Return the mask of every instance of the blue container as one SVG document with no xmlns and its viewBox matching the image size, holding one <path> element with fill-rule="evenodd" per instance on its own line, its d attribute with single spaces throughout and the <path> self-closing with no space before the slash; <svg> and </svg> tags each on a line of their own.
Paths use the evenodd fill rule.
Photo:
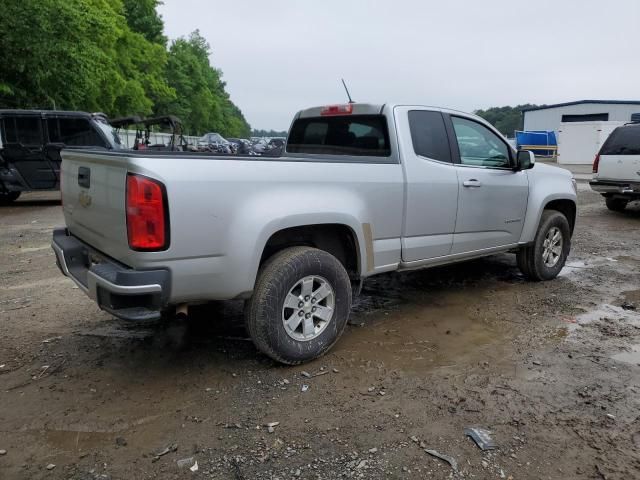
<svg viewBox="0 0 640 480">
<path fill-rule="evenodd" d="M 556 154 L 557 150 L 557 139 L 554 131 L 515 131 L 516 141 L 516 145 L 518 149 L 532 150 L 536 155 L 545 156 L 552 156 Z M 544 147 L 554 147 L 546 150 Z"/>
</svg>

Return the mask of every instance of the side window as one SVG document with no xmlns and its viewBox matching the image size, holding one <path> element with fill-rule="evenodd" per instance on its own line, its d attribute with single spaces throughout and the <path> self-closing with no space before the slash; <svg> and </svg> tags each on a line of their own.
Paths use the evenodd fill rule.
<svg viewBox="0 0 640 480">
<path fill-rule="evenodd" d="M 60 132 L 58 118 L 49 118 L 45 121 L 47 121 L 47 125 L 49 140 L 49 142 L 54 143 L 62 143 Z"/>
<path fill-rule="evenodd" d="M 19 143 L 25 146 L 41 146 L 43 142 L 42 139 L 42 127 L 40 117 L 14 117 L 5 118 L 4 125 L 6 139 L 6 143 Z"/>
<path fill-rule="evenodd" d="M 466 119 L 459 117 L 452 116 L 451 119 L 453 124 L 460 153 L 461 165 L 480 166 L 499 168 L 510 168 L 510 155 L 508 146 L 501 138 L 482 124 Z"/>
<path fill-rule="evenodd" d="M 408 113 L 411 136 L 414 150 L 417 155 L 423 156 L 428 158 L 445 162 L 451 162 L 451 154 L 443 116 L 440 112 L 415 110 Z"/>
<path fill-rule="evenodd" d="M 59 123 L 60 142 L 70 146 L 106 146 L 105 142 L 88 120 L 81 118 L 66 118 L 62 117 L 58 119 Z"/>
</svg>

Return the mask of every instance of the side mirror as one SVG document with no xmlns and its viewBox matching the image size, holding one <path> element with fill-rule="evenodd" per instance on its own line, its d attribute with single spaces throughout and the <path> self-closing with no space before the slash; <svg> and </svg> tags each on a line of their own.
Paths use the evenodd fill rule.
<svg viewBox="0 0 640 480">
<path fill-rule="evenodd" d="M 517 152 L 517 166 L 519 170 L 525 170 L 533 168 L 535 164 L 535 154 L 531 151 L 525 150 L 521 150 Z"/>
</svg>

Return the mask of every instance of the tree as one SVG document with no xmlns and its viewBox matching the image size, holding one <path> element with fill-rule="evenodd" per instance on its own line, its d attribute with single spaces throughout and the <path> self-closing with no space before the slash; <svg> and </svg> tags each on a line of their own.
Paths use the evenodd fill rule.
<svg viewBox="0 0 640 480">
<path fill-rule="evenodd" d="M 52 108 L 103 112 L 110 116 L 135 114 L 146 116 L 155 113 L 177 114 L 184 121 L 188 131 L 195 134 L 213 130 L 229 136 L 248 136 L 250 129 L 240 110 L 232 103 L 221 79 L 222 73 L 209 63 L 210 46 L 196 30 L 189 38 L 175 40 L 167 53 L 162 20 L 156 11 L 159 0 L 4 0 L 0 12 L 0 108 Z"/>
<path fill-rule="evenodd" d="M 176 91 L 176 98 L 168 102 L 160 103 L 156 109 L 159 114 L 175 114 L 183 120 L 185 131 L 194 134 L 216 131 L 224 136 L 237 137 L 249 136 L 250 128 L 239 109 L 231 102 L 225 88 L 225 84 L 221 79 L 221 72 L 213 68 L 209 63 L 210 46 L 196 29 L 188 38 L 179 38 L 171 43 L 166 73 L 168 84 Z"/>
<path fill-rule="evenodd" d="M 526 104 L 514 107 L 509 106 L 497 107 L 493 107 L 486 110 L 477 110 L 474 113 L 488 121 L 498 129 L 502 133 L 507 136 L 512 137 L 515 130 L 523 130 L 523 117 L 522 110 L 529 108 L 535 107 L 538 105 Z"/>
<path fill-rule="evenodd" d="M 259 130 L 254 129 L 251 133 L 251 136 L 256 137 L 286 137 L 289 133 L 286 131 L 265 130 L 257 129 Z"/>
<path fill-rule="evenodd" d="M 166 55 L 164 48 L 148 41 L 141 35 L 130 30 L 123 14 L 122 0 L 5 0 L 0 12 L 0 63 L 3 67 L 0 76 L 0 104 L 5 107 L 78 109 L 89 111 L 102 111 L 110 115 L 122 115 L 130 113 L 149 114 L 155 101 L 169 99 L 175 95 L 164 80 L 163 72 Z"/>
<path fill-rule="evenodd" d="M 162 18 L 157 12 L 157 7 L 163 3 L 158 0 L 123 0 L 124 6 L 124 12 L 128 24 L 132 31 L 142 34 L 148 41 L 166 46 L 167 40 L 163 33 L 164 26 Z"/>
</svg>

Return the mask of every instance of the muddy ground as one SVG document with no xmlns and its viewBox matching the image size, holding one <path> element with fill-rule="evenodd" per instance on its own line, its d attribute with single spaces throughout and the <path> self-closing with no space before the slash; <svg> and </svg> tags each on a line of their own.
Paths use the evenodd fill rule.
<svg viewBox="0 0 640 480">
<path fill-rule="evenodd" d="M 242 327 L 241 306 L 232 302 L 203 309 L 187 323 L 127 323 L 100 311 L 84 294 L 58 272 L 49 245 L 51 228 L 64 223 L 56 194 L 25 195 L 16 205 L 0 209 L 0 451 L 0 479 L 291 478 L 385 478 L 640 479 L 640 312 L 629 308 L 640 305 L 640 205 L 620 214 L 607 211 L 601 198 L 581 184 L 579 216 L 570 262 L 559 279 L 545 283 L 525 283 L 510 254 L 452 267 L 378 277 L 368 282 L 354 310 L 353 322 L 335 348 L 323 358 L 301 367 L 282 367 L 257 353 Z M 467 425 L 489 428 L 499 448 L 484 453 L 462 431 Z M 431 449 L 457 460 L 457 470 L 423 450 Z"/>
</svg>

